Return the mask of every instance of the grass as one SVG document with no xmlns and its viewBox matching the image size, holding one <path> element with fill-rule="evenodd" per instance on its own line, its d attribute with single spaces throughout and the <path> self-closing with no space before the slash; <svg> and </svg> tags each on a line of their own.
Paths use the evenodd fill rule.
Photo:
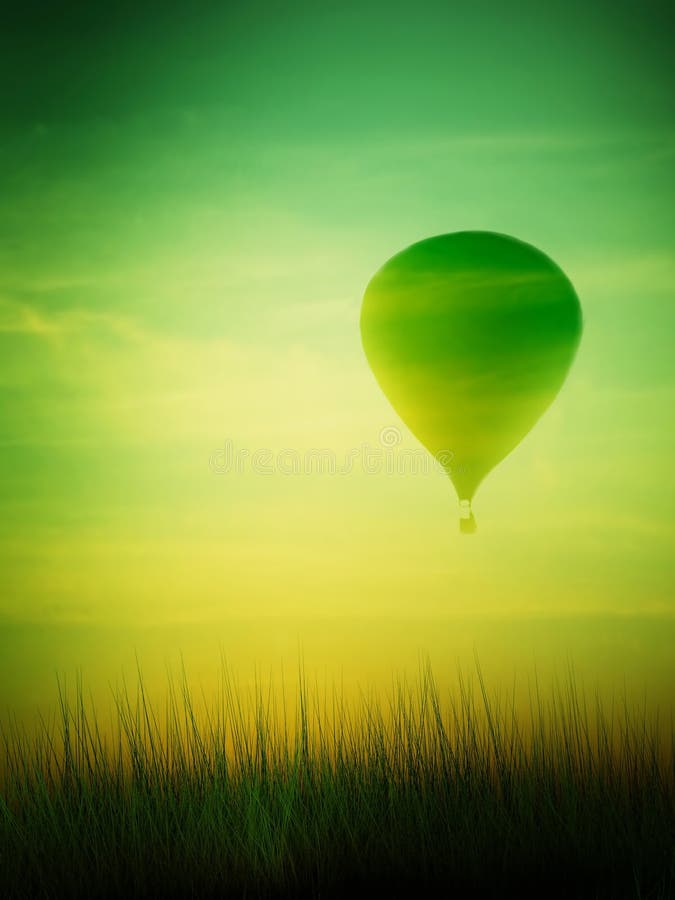
<svg viewBox="0 0 675 900">
<path fill-rule="evenodd" d="M 423 666 L 415 683 L 396 682 L 386 696 L 347 703 L 339 690 L 310 689 L 302 671 L 289 704 L 284 685 L 241 690 L 224 669 L 221 692 L 213 704 L 195 700 L 185 678 L 169 682 L 164 705 L 150 703 L 140 676 L 132 696 L 126 688 L 116 692 L 112 727 L 103 730 L 79 683 L 73 696 L 61 685 L 59 715 L 30 734 L 16 724 L 4 727 L 0 792 L 0 897 L 104 897 L 409 897 L 668 898 L 675 890 L 675 779 L 672 729 L 625 704 L 606 709 L 597 698 L 588 704 L 571 676 L 544 698 L 533 685 L 528 709 L 520 713 L 514 699 L 490 695 L 480 671 L 450 692 L 440 691 L 428 666 Z"/>
</svg>

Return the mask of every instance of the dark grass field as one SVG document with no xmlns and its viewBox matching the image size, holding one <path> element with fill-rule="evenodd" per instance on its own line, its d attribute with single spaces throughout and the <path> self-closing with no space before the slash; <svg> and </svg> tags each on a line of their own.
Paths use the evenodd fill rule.
<svg viewBox="0 0 675 900">
<path fill-rule="evenodd" d="M 571 675 L 545 697 L 532 685 L 527 706 L 488 693 L 479 669 L 452 692 L 441 691 L 425 665 L 415 683 L 398 682 L 386 696 L 347 703 L 339 690 L 310 688 L 301 672 L 289 704 L 282 689 L 240 690 L 225 672 L 219 698 L 211 706 L 194 697 L 185 679 L 168 683 L 166 704 L 151 705 L 141 682 L 116 694 L 113 722 L 100 722 L 85 702 L 81 684 L 71 695 L 62 687 L 59 715 L 30 734 L 16 725 L 4 726 L 0 803 L 0 897 L 102 897 L 410 897 L 667 898 L 675 896 L 675 780 L 672 724 L 620 702 L 607 707 L 580 694 Z"/>
</svg>

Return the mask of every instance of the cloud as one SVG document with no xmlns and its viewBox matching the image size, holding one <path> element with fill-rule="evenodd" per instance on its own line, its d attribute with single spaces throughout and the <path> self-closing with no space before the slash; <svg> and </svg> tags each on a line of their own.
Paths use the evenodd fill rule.
<svg viewBox="0 0 675 900">
<path fill-rule="evenodd" d="M 644 254 L 626 255 L 616 258 L 601 258 L 588 261 L 581 259 L 578 264 L 569 267 L 575 285 L 583 297 L 610 297 L 614 301 L 617 296 L 630 297 L 633 301 L 646 295 L 673 296 L 675 283 L 675 260 L 671 254 L 664 252 L 653 252 Z"/>
<path fill-rule="evenodd" d="M 131 319 L 120 315 L 84 308 L 78 308 L 56 311 L 51 311 L 26 302 L 14 300 L 5 296 L 0 296 L 0 334 L 20 334 L 48 340 L 59 340 L 96 331 L 111 334 L 128 341 L 139 342 L 143 337 L 142 333 Z"/>
</svg>

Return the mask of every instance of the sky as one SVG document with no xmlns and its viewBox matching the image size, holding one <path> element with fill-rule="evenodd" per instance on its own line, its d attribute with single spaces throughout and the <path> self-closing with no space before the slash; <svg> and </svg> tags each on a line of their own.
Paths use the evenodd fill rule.
<svg viewBox="0 0 675 900">
<path fill-rule="evenodd" d="M 0 706 L 21 707 L 42 702 L 52 689 L 55 671 L 82 670 L 102 683 L 137 656 L 157 669 L 180 653 L 200 672 L 223 653 L 243 668 L 297 657 L 365 681 L 427 653 L 444 672 L 477 651 L 498 680 L 532 663 L 572 659 L 584 672 L 609 684 L 625 677 L 663 702 L 675 677 L 674 516 L 674 180 L 675 128 L 670 12 L 666 3 L 365 3 L 97 4 L 26 4 L 3 13 L 0 55 Z M 467 229 L 508 233 L 541 249 L 565 271 L 582 303 L 584 332 L 574 365 L 555 403 L 521 444 L 483 483 L 473 503 L 479 530 L 471 539 L 458 533 L 456 497 L 446 476 L 423 465 L 424 451 L 382 394 L 367 364 L 359 334 L 360 305 L 367 282 L 391 255 L 426 236 Z"/>
</svg>

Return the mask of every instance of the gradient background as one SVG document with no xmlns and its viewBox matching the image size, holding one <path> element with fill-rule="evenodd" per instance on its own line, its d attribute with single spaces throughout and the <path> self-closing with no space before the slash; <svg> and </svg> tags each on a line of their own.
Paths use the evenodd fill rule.
<svg viewBox="0 0 675 900">
<path fill-rule="evenodd" d="M 157 685 L 182 653 L 189 672 L 208 680 L 224 655 L 240 671 L 294 664 L 302 647 L 307 665 L 354 685 L 382 681 L 427 653 L 441 678 L 478 655 L 491 678 L 511 681 L 515 671 L 554 671 L 571 661 L 586 680 L 670 704 L 675 681 L 674 458 L 675 129 L 671 24 L 666 3 L 483 3 L 384 2 L 185 4 L 23 4 L 19 14 L 3 9 L 0 41 L 0 706 L 23 713 L 52 701 L 56 673 L 80 670 L 96 692 L 140 661 Z M 365 444 L 377 448 L 382 428 L 401 428 L 400 452 L 421 449 L 387 404 L 364 359 L 358 325 L 361 296 L 370 277 L 392 254 L 422 237 L 463 228 L 509 232 L 549 253 L 571 279 L 582 302 L 586 328 L 576 361 L 558 400 L 527 439 L 482 485 L 474 505 L 480 529 L 474 539 L 459 537 L 455 493 L 441 474 L 369 472 L 357 465 L 347 474 L 214 471 L 213 457 L 228 441 L 247 450 L 329 448 L 338 459 Z"/>
</svg>

